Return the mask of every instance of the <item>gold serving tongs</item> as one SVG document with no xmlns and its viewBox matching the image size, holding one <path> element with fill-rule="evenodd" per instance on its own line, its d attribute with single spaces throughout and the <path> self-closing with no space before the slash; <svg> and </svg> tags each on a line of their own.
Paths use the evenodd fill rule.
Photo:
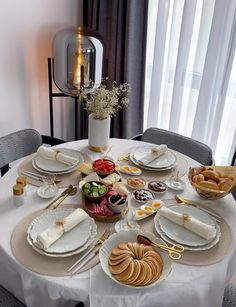
<svg viewBox="0 0 236 307">
<path fill-rule="evenodd" d="M 183 246 L 179 244 L 171 245 L 173 246 L 164 245 L 157 243 L 153 243 L 150 239 L 145 236 L 141 235 L 138 235 L 137 238 L 137 242 L 141 244 L 148 245 L 149 245 L 160 248 L 163 250 L 168 251 L 170 259 L 176 260 L 180 259 L 182 255 L 181 254 L 184 250 L 184 246 Z"/>
<path fill-rule="evenodd" d="M 67 189 L 66 189 L 56 198 L 49 203 L 45 208 L 46 209 L 47 209 L 53 206 L 53 209 L 55 209 L 67 196 L 73 192 L 73 194 L 72 195 L 76 193 L 77 191 L 76 187 L 72 187 L 74 186 L 70 184 Z M 61 197 L 62 199 L 59 201 L 58 201 Z M 52 205 L 57 204 L 54 206 Z"/>
<path fill-rule="evenodd" d="M 127 154 L 120 156 L 117 160 L 118 162 L 125 161 L 129 161 L 130 152 L 127 153 Z"/>
</svg>

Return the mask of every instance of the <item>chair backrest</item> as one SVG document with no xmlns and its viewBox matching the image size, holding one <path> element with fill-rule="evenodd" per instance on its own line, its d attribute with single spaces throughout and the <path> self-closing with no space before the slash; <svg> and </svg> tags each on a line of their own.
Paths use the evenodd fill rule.
<svg viewBox="0 0 236 307">
<path fill-rule="evenodd" d="M 10 163 L 20 158 L 28 155 L 32 153 L 37 151 L 38 147 L 42 144 L 42 138 L 41 136 L 36 130 L 32 129 L 24 129 L 7 135 L 0 138 L 0 168 L 1 170 Z"/>
<path fill-rule="evenodd" d="M 236 289 L 235 285 L 231 283 L 232 284 L 227 285 L 224 292 L 224 295 L 222 307 L 235 307 L 236 305 Z"/>
<path fill-rule="evenodd" d="M 207 145 L 196 140 L 181 135 L 173 132 L 158 128 L 148 128 L 143 134 L 141 140 L 147 142 L 158 144 L 165 144 L 171 149 L 175 150 L 184 154 L 192 158 L 197 161 L 203 165 L 212 165 L 213 160 L 211 148 Z"/>
<path fill-rule="evenodd" d="M 23 303 L 18 300 L 14 295 L 0 285 L 0 306 L 9 307 L 9 306 L 14 307 L 26 307 Z"/>
</svg>

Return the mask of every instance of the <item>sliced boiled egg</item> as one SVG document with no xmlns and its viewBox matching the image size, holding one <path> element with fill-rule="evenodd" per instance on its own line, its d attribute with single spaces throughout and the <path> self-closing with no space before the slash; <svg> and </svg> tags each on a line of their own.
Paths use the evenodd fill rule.
<svg viewBox="0 0 236 307">
<path fill-rule="evenodd" d="M 146 214 L 150 214 L 154 213 L 155 210 L 154 210 L 152 206 L 148 205 L 142 205 L 141 208 Z"/>
<path fill-rule="evenodd" d="M 144 210 L 140 209 L 139 209 L 135 211 L 135 219 L 138 220 L 143 218 L 146 217 L 146 212 Z"/>
<path fill-rule="evenodd" d="M 123 165 L 122 167 L 121 165 L 120 171 L 127 174 L 132 175 L 140 175 L 142 171 L 140 171 L 142 170 L 138 168 L 133 166 L 127 165 Z"/>
<path fill-rule="evenodd" d="M 151 204 L 154 211 L 156 211 L 160 209 L 163 205 L 164 204 L 163 201 L 159 200 L 155 200 L 151 202 L 153 203 Z"/>
</svg>

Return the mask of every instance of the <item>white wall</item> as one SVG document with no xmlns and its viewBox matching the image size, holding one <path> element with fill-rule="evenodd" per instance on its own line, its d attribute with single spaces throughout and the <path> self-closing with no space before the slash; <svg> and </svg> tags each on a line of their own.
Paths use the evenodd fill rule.
<svg viewBox="0 0 236 307">
<path fill-rule="evenodd" d="M 0 136 L 4 135 L 17 130 L 25 128 L 35 128 L 42 134 L 50 134 L 49 113 L 47 58 L 52 56 L 52 42 L 53 38 L 58 31 L 67 27 L 75 26 L 79 25 L 82 18 L 82 1 L 78 0 L 16 0 L 12 1 L 6 0 L 1 0 L 0 18 L 1 22 L 0 31 Z M 55 135 L 69 140 L 73 128 L 73 108 L 69 98 L 54 98 L 55 114 Z"/>
</svg>

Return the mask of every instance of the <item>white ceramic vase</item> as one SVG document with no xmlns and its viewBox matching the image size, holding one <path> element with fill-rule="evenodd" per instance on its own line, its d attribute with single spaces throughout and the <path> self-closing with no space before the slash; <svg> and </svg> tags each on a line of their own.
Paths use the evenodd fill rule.
<svg viewBox="0 0 236 307">
<path fill-rule="evenodd" d="M 109 143 L 110 129 L 110 117 L 107 118 L 102 120 L 94 119 L 92 114 L 89 115 L 88 134 L 88 143 L 89 149 L 93 151 L 100 152 L 105 151 L 108 147 Z"/>
</svg>

